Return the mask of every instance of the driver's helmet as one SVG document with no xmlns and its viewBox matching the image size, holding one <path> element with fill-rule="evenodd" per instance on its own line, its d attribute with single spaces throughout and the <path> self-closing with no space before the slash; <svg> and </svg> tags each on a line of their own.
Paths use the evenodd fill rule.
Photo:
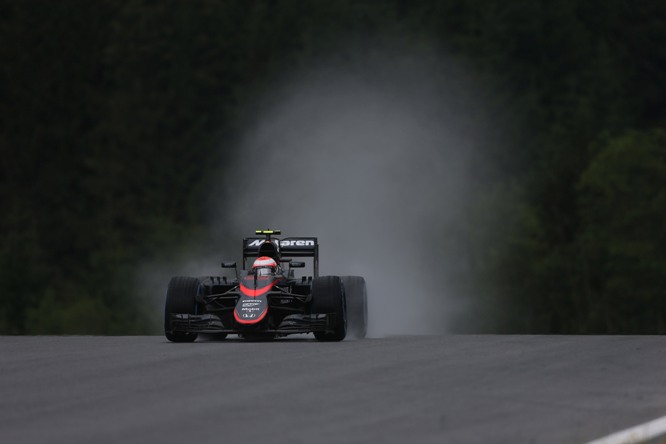
<svg viewBox="0 0 666 444">
<path fill-rule="evenodd" d="M 277 264 L 275 260 L 267 256 L 261 256 L 255 260 L 252 266 L 252 270 L 256 273 L 257 276 L 267 276 L 275 274 L 277 270 Z"/>
</svg>

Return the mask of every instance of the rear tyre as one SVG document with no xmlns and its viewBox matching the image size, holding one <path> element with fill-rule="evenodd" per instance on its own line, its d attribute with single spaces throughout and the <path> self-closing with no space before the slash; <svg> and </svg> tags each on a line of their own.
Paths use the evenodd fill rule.
<svg viewBox="0 0 666 444">
<path fill-rule="evenodd" d="M 362 339 L 366 337 L 367 331 L 367 320 L 368 316 L 367 303 L 367 291 L 365 279 L 359 276 L 343 276 L 341 279 L 344 287 L 347 310 L 347 336 L 356 339 Z"/>
<path fill-rule="evenodd" d="M 312 314 L 328 314 L 333 315 L 333 331 L 325 332 L 315 332 L 314 334 L 317 340 L 331 342 L 344 340 L 346 334 L 347 324 L 345 298 L 344 288 L 340 277 L 334 276 L 325 276 L 314 279 L 312 286 Z"/>
<path fill-rule="evenodd" d="M 199 285 L 199 279 L 188 277 L 173 277 L 169 283 L 166 295 L 165 308 L 165 335 L 168 340 L 174 342 L 194 342 L 199 334 L 195 333 L 173 331 L 171 320 L 171 314 L 197 314 L 197 306 L 196 297 Z"/>
</svg>

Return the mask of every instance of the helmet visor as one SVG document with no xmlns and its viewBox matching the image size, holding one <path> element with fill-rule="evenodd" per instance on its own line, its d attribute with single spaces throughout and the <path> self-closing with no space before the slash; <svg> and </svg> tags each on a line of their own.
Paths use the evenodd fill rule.
<svg viewBox="0 0 666 444">
<path fill-rule="evenodd" d="M 269 276 L 273 274 L 273 270 L 272 267 L 260 267 L 258 268 L 257 269 L 257 276 Z"/>
</svg>

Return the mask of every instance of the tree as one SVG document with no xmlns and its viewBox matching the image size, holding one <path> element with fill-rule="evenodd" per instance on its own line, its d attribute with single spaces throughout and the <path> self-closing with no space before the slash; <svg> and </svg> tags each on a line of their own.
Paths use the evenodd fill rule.
<svg viewBox="0 0 666 444">
<path fill-rule="evenodd" d="M 595 145 L 595 156 L 579 181 L 580 196 L 578 202 L 583 221 L 579 242 L 584 263 L 584 281 L 587 322 L 591 330 L 612 333 L 666 333 L 666 210 L 666 133 L 662 130 L 643 131 L 628 131 L 616 137 L 604 136 Z"/>
</svg>

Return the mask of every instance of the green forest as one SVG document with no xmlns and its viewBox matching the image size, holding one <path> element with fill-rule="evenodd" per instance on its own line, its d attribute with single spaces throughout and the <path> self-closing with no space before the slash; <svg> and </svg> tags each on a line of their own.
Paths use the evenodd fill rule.
<svg viewBox="0 0 666 444">
<path fill-rule="evenodd" d="M 424 0 L 420 1 L 216 0 L 82 0 L 40 1 L 0 0 L 0 298 L 0 334 L 155 334 L 155 315 L 136 303 L 135 268 L 143 261 L 174 253 L 188 239 L 206 236 L 206 213 L 199 203 L 211 187 L 259 98 L 279 77 L 333 53 L 340 57 L 358 46 L 405 42 L 436 59 L 444 54 L 466 67 L 488 105 L 486 113 L 500 123 L 494 151 L 486 154 L 492 166 L 479 182 L 469 207 L 472 228 L 465 232 L 471 265 L 459 279 L 474 297 L 471 309 L 453 322 L 453 332 L 583 334 L 666 334 L 666 2 L 654 0 Z"/>
</svg>

